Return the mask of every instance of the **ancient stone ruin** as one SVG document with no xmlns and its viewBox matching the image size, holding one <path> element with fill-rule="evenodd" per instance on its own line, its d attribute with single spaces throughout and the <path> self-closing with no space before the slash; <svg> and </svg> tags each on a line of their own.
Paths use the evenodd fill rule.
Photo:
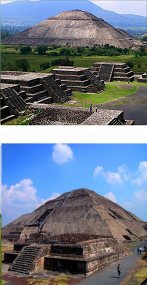
<svg viewBox="0 0 147 285">
<path fill-rule="evenodd" d="M 14 118 L 21 114 L 21 112 L 25 111 L 26 107 L 31 103 L 44 104 L 59 103 L 63 103 L 69 100 L 69 98 L 72 93 L 71 89 L 67 88 L 66 84 L 61 83 L 60 79 L 55 79 L 53 74 L 34 73 L 24 72 L 19 72 L 9 71 L 7 72 L 2 72 L 1 77 L 1 89 L 0 93 L 1 107 L 1 122 L 2 124 L 9 120 Z"/>
<path fill-rule="evenodd" d="M 63 194 L 54 200 L 50 200 L 30 214 L 23 215 L 4 227 L 2 231 L 2 237 L 4 241 L 8 241 L 14 243 L 14 251 L 11 253 L 5 252 L 3 262 L 10 264 L 9 270 L 20 273 L 27 274 L 41 270 L 46 270 L 62 272 L 69 272 L 73 274 L 83 274 L 87 276 L 110 262 L 117 260 L 124 255 L 131 254 L 125 245 L 124 241 L 134 241 L 142 238 L 146 235 L 147 229 L 147 225 L 137 217 L 120 206 L 88 189 L 77 189 Z"/>
<path fill-rule="evenodd" d="M 147 72 L 146 72 L 142 74 L 141 77 L 140 77 L 136 80 L 141 83 L 147 83 Z"/>
<path fill-rule="evenodd" d="M 4 44 L 13 45 L 29 45 L 33 46 L 42 45 L 79 46 L 86 46 L 103 45 L 107 44 L 122 48 L 130 48 L 134 46 L 134 38 L 124 31 L 115 28 L 103 20 L 88 12 L 79 10 L 74 10 L 70 11 L 64 12 L 54 17 L 49 18 L 46 20 L 14 36 L 8 38 L 4 40 Z"/>
<path fill-rule="evenodd" d="M 60 68 L 56 68 L 52 71 L 55 76 L 56 79 L 60 79 L 62 83 L 67 85 L 67 87 L 72 89 L 72 91 L 76 91 L 93 93 L 97 93 L 104 90 L 104 84 L 102 80 L 100 82 L 99 78 L 94 75 L 88 68 L 74 67 L 58 67 Z"/>
<path fill-rule="evenodd" d="M 111 81 L 124 81 L 129 82 L 134 81 L 134 73 L 126 63 L 110 62 L 96 62 L 98 63 L 94 63 L 92 67 L 90 69 L 93 74 L 99 78 L 99 80 L 102 80 L 110 82 Z"/>
<path fill-rule="evenodd" d="M 68 107 L 56 105 L 51 105 L 43 104 L 45 105 L 35 104 L 30 104 L 29 109 L 28 107 L 27 113 L 34 114 L 32 119 L 29 124 L 32 125 L 87 125 L 133 125 L 135 121 L 131 120 L 125 120 L 123 111 L 117 110 L 98 109 L 96 113 L 94 107 L 92 111 L 90 109 Z"/>
</svg>

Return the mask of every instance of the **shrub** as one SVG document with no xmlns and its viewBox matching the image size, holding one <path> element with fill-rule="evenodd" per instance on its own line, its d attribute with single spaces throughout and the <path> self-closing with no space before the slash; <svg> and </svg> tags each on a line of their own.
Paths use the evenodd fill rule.
<svg viewBox="0 0 147 285">
<path fill-rule="evenodd" d="M 51 67 L 50 62 L 45 62 L 41 64 L 40 65 L 40 69 L 44 70 Z"/>
<path fill-rule="evenodd" d="M 38 45 L 37 50 L 38 55 L 42 55 L 45 54 L 48 49 L 48 47 L 46 46 L 39 46 Z"/>
<path fill-rule="evenodd" d="M 25 59 L 19 59 L 16 61 L 16 65 L 17 69 L 25 72 L 29 70 L 28 69 L 30 68 L 30 66 L 27 60 Z"/>
<path fill-rule="evenodd" d="M 32 51 L 30 46 L 25 46 L 20 48 L 20 53 L 23 54 L 28 54 L 32 52 L 30 51 Z"/>
<path fill-rule="evenodd" d="M 51 66 L 61 65 L 62 66 L 73 66 L 74 62 L 74 61 L 68 59 L 70 58 L 59 58 L 61 59 L 56 59 L 52 61 L 51 62 Z"/>
<path fill-rule="evenodd" d="M 134 67 L 134 63 L 131 61 L 127 61 L 126 64 L 132 69 Z"/>
</svg>

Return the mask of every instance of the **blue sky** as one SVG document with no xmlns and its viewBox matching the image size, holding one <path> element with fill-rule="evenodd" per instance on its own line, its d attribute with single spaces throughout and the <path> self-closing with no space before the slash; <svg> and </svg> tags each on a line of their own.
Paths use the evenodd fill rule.
<svg viewBox="0 0 147 285">
<path fill-rule="evenodd" d="M 122 14 L 127 14 L 131 12 L 127 12 L 130 11 L 132 12 L 130 13 L 133 14 L 139 15 L 146 16 L 146 8 L 147 8 L 146 4 L 146 0 L 112 0 L 114 1 L 109 0 L 105 0 L 101 1 L 97 0 L 91 0 L 91 2 L 93 2 L 97 5 L 105 9 L 116 12 Z M 15 1 L 13 0 L 1 0 L 1 3 L 3 4 L 11 2 Z M 33 1 L 43 1 L 41 0 L 30 0 Z M 20 0 L 14 0 L 17 1 L 22 1 Z M 67 0 L 69 1 L 71 0 Z"/>
<path fill-rule="evenodd" d="M 58 144 L 2 144 L 2 203 L 3 223 L 5 224 L 9 222 L 22 214 L 30 212 L 40 205 L 48 200 L 56 197 L 64 192 L 83 187 L 91 189 L 117 203 L 129 210 L 144 220 L 147 220 L 147 213 L 146 209 L 147 199 L 147 144 Z"/>
</svg>

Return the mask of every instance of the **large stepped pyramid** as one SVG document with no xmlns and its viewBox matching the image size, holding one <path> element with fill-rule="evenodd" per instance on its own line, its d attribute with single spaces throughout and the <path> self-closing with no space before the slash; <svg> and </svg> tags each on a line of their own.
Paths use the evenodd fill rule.
<svg viewBox="0 0 147 285">
<path fill-rule="evenodd" d="M 55 76 L 56 79 L 60 79 L 62 83 L 67 85 L 67 87 L 72 89 L 72 91 L 79 91 L 84 92 L 97 93 L 101 91 L 103 91 L 104 86 L 102 82 L 87 68 L 77 67 L 60 67 L 53 69 L 53 71 L 52 71 Z"/>
<path fill-rule="evenodd" d="M 10 267 L 9 270 L 12 271 L 19 272 L 17 273 L 29 274 L 33 266 L 33 262 L 35 261 L 38 256 L 40 251 L 40 247 L 34 246 L 28 246 L 24 247 L 13 263 Z"/>
<path fill-rule="evenodd" d="M 76 10 L 67 11 L 59 14 L 57 16 L 51 17 L 28 29 L 14 36 L 8 38 L 4 40 L 4 44 L 13 45 L 30 45 L 34 46 L 41 45 L 80 46 L 86 46 L 103 45 L 107 44 L 122 48 L 131 48 L 134 44 L 134 39 L 126 33 L 119 30 L 115 28 L 102 19 L 97 17 L 89 12 L 76 9 Z"/>
<path fill-rule="evenodd" d="M 25 216 L 19 219 L 19 227 L 23 228 L 20 235 L 21 240 L 25 239 L 25 234 L 29 240 L 29 236 L 35 232 L 42 233 L 40 232 L 45 232 L 47 236 L 50 234 L 54 236 L 68 233 L 73 234 L 89 234 L 96 235 L 99 233 L 104 236 L 111 236 L 119 240 L 132 240 L 146 235 L 146 224 L 134 215 L 124 209 L 120 206 L 88 189 L 78 189 L 65 193 L 53 200 L 47 202 L 30 214 L 27 221 Z M 11 233 L 13 225 L 17 233 L 17 220 L 7 225 L 3 229 L 3 237 L 7 239 Z"/>
<path fill-rule="evenodd" d="M 111 62 L 104 63 L 106 62 L 96 62 L 98 63 L 94 63 L 92 67 L 90 69 L 93 73 L 95 75 L 99 77 L 101 79 L 99 80 L 110 81 L 114 81 L 112 80 L 118 81 L 122 81 L 129 82 L 134 81 L 134 73 L 126 63 Z"/>
</svg>

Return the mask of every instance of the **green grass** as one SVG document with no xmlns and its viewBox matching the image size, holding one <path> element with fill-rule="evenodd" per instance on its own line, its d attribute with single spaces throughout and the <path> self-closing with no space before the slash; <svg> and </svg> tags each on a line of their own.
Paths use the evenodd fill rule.
<svg viewBox="0 0 147 285">
<path fill-rule="evenodd" d="M 133 69 L 134 73 L 140 73 L 140 74 L 146 71 L 147 69 L 147 56 L 144 56 L 140 57 L 140 56 L 136 57 L 132 54 L 130 55 L 110 56 L 70 56 L 69 59 L 74 61 L 74 66 L 85 67 L 90 67 L 93 63 L 98 62 L 104 61 L 107 62 L 124 62 L 131 61 L 134 65 Z M 29 71 L 33 71 L 40 72 L 41 70 L 39 65 L 45 62 L 50 62 L 55 59 L 64 58 L 64 56 L 50 56 L 46 54 L 47 55 L 40 55 L 34 54 L 22 55 L 17 52 L 20 52 L 14 48 L 16 47 L 5 46 L 1 46 L 2 56 L 2 67 L 4 70 L 8 70 L 8 66 L 12 66 L 12 71 L 15 64 L 16 60 L 21 59 L 26 59 L 29 63 L 30 67 Z M 51 70 L 46 70 L 49 71 Z"/>
<path fill-rule="evenodd" d="M 72 102 L 70 104 L 70 101 L 64 105 L 78 107 L 83 107 L 87 108 L 91 104 L 95 105 L 113 101 L 114 100 L 125 97 L 125 96 L 133 94 L 137 89 L 139 85 L 138 85 L 137 81 L 135 85 L 135 83 L 130 83 L 129 85 L 129 89 L 127 89 L 125 88 L 127 84 L 123 83 L 123 85 L 121 82 L 121 84 L 117 82 L 113 82 L 109 83 L 106 83 L 105 85 L 105 89 L 103 92 L 95 94 L 96 93 L 90 93 L 92 94 L 87 93 L 75 92 L 74 93 L 71 97 Z"/>
<path fill-rule="evenodd" d="M 30 115 L 24 115 L 20 116 L 17 118 L 9 121 L 4 124 L 6 125 L 28 125 L 31 119 L 30 118 L 32 114 Z"/>
</svg>

